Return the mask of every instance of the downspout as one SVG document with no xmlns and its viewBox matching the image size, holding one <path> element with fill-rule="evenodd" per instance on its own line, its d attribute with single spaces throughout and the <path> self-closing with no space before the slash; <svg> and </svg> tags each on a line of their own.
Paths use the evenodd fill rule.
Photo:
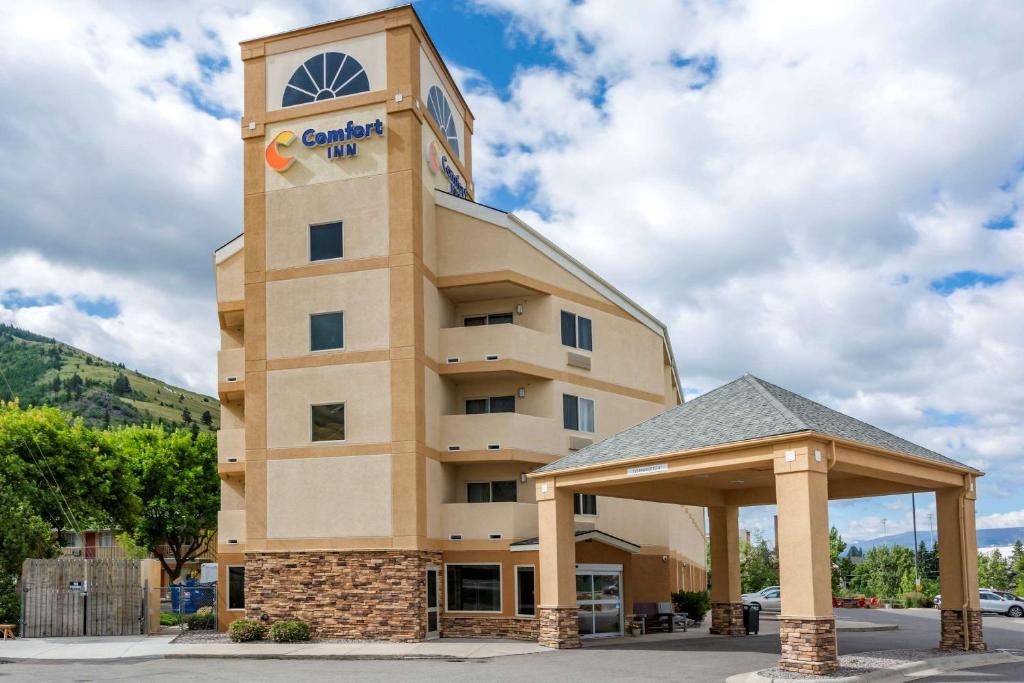
<svg viewBox="0 0 1024 683">
<path fill-rule="evenodd" d="M 968 587 L 969 568 L 967 554 L 964 550 L 967 546 L 964 507 L 967 490 L 965 485 L 958 497 L 958 514 L 962 561 L 961 566 L 963 593 L 962 618 L 963 625 L 964 651 L 970 651 L 970 640 L 968 611 L 969 601 Z M 965 484 L 970 479 L 965 474 Z M 972 560 L 977 562 L 977 556 Z"/>
<path fill-rule="evenodd" d="M 833 439 L 829 441 L 829 449 L 827 467 L 827 471 L 831 471 L 831 469 L 835 466 L 837 459 L 835 440 Z"/>
</svg>

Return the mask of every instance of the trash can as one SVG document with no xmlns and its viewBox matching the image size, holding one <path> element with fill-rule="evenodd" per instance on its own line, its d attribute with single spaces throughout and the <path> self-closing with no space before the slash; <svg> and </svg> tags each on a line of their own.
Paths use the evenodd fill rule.
<svg viewBox="0 0 1024 683">
<path fill-rule="evenodd" d="M 759 619 L 760 609 L 753 609 L 750 605 L 744 604 L 743 607 L 743 623 L 747 636 L 752 634 L 757 635 L 759 632 Z"/>
</svg>

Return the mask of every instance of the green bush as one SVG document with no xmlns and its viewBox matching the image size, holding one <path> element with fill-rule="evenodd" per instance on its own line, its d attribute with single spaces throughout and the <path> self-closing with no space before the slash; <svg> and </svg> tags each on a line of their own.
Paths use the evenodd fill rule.
<svg viewBox="0 0 1024 683">
<path fill-rule="evenodd" d="M 920 607 L 929 608 L 934 606 L 934 599 L 925 594 L 920 592 L 907 592 L 902 595 L 902 600 L 907 608 Z"/>
<path fill-rule="evenodd" d="M 676 611 L 687 613 L 688 617 L 697 623 L 701 623 L 705 615 L 710 608 L 710 596 L 708 591 L 680 591 L 670 595 Z"/>
<path fill-rule="evenodd" d="M 160 616 L 160 622 L 161 626 L 175 626 L 179 624 L 180 620 L 178 614 L 171 612 L 162 612 Z"/>
<path fill-rule="evenodd" d="M 204 630 L 213 629 L 215 625 L 215 615 L 211 612 L 198 612 L 193 614 L 187 615 L 182 619 L 189 630 Z"/>
<path fill-rule="evenodd" d="M 241 619 L 232 622 L 228 630 L 230 639 L 235 642 L 247 642 L 263 639 L 266 635 L 266 629 L 258 620 Z"/>
<path fill-rule="evenodd" d="M 310 637 L 310 628 L 308 624 L 299 620 L 285 620 L 275 622 L 270 629 L 270 637 L 274 642 L 285 643 L 307 641 Z"/>
</svg>

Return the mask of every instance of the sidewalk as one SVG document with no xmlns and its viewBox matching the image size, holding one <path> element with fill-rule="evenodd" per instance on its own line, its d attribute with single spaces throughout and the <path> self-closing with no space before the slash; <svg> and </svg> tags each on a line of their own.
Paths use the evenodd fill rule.
<svg viewBox="0 0 1024 683">
<path fill-rule="evenodd" d="M 477 659 L 522 654 L 550 653 L 554 651 L 530 641 L 463 639 L 442 639 L 413 643 L 372 642 L 279 644 L 271 642 L 247 643 L 172 644 L 175 635 L 156 635 L 152 636 L 127 636 L 23 639 L 0 641 L 0 660 L 17 661 L 90 661 L 174 658 L 229 658 L 368 659 L 389 659 L 438 658 Z"/>
</svg>

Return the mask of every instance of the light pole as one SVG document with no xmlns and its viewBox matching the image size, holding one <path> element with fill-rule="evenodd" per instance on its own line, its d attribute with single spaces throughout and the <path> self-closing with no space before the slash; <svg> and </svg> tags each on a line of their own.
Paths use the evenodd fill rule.
<svg viewBox="0 0 1024 683">
<path fill-rule="evenodd" d="M 886 525 L 887 519 L 882 517 L 881 521 L 883 529 L 883 532 L 882 537 L 886 536 Z"/>
</svg>

